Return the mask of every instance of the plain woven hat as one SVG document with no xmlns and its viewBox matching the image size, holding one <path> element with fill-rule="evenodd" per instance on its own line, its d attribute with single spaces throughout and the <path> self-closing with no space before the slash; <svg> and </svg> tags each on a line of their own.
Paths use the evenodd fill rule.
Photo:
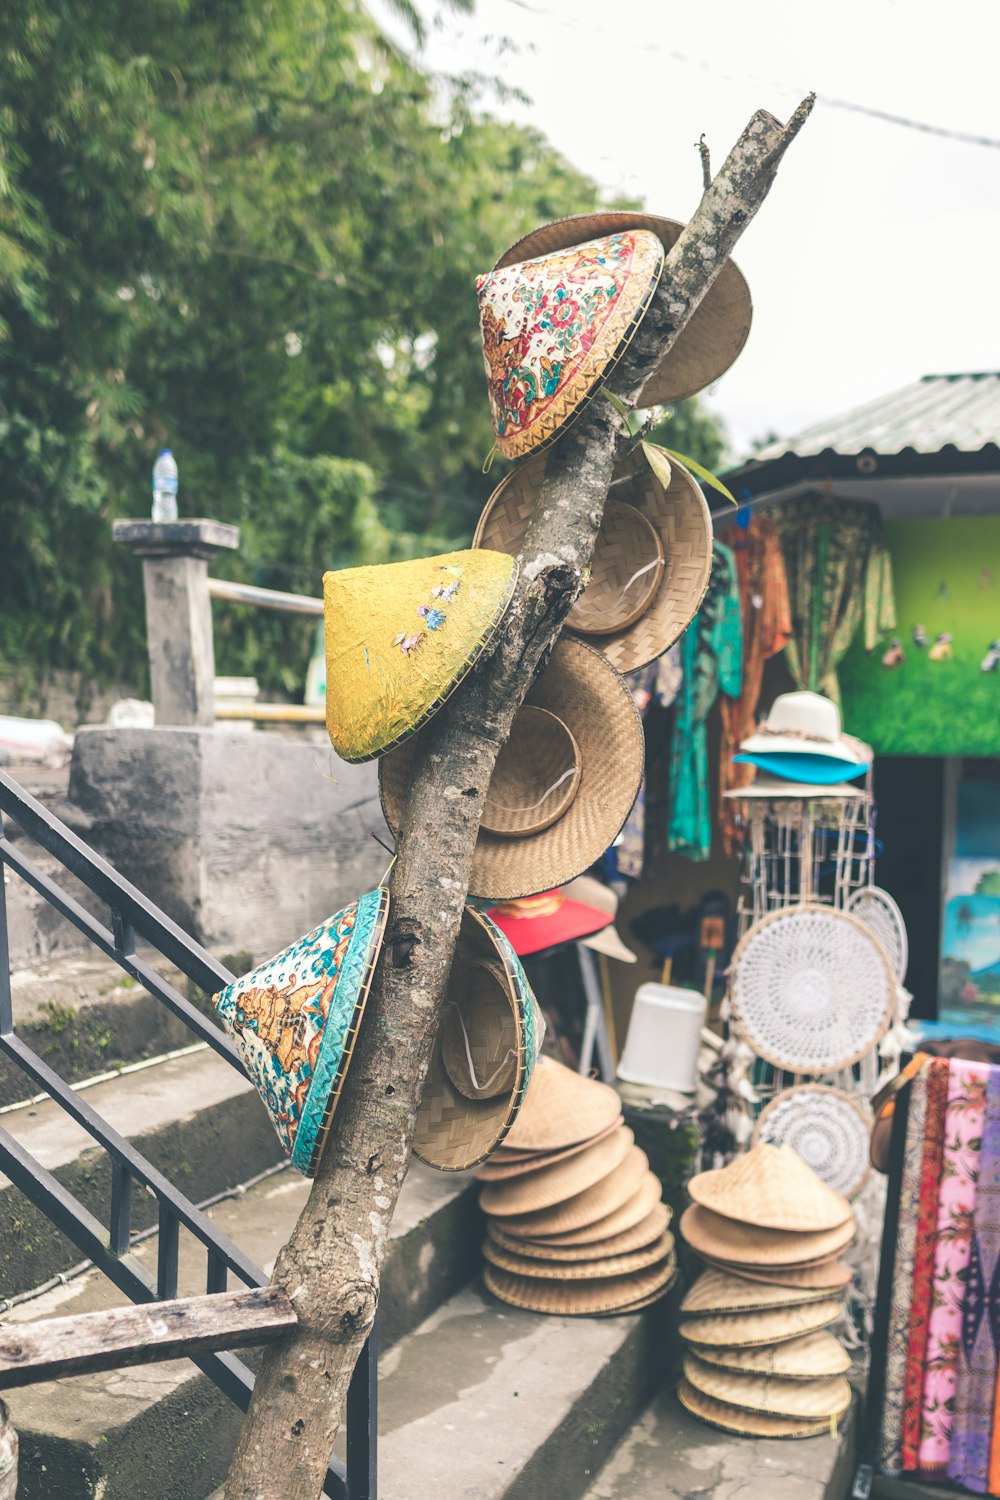
<svg viewBox="0 0 1000 1500">
<path fill-rule="evenodd" d="M 680 1224 L 682 1234 L 694 1251 L 730 1265 L 797 1266 L 840 1253 L 854 1237 L 855 1229 L 853 1214 L 842 1226 L 818 1232 L 787 1231 L 758 1227 L 740 1222 L 693 1203 L 683 1213 Z"/>
<path fill-rule="evenodd" d="M 345 569 L 324 574 L 327 728 L 332 743 L 341 758 L 352 763 L 372 759 L 411 736 L 444 704 L 487 646 L 511 602 L 518 570 L 507 555 L 476 549 L 392 564 Z"/>
<path fill-rule="evenodd" d="M 619 902 L 617 894 L 609 887 L 590 876 L 580 876 L 563 888 L 566 898 L 575 899 L 602 911 L 611 919 L 616 915 Z M 581 940 L 586 947 L 622 962 L 633 963 L 637 961 L 637 955 L 625 945 L 610 919 L 609 924 L 594 934 Z"/>
<path fill-rule="evenodd" d="M 828 1435 L 830 1431 L 830 1420 L 817 1423 L 805 1418 L 795 1419 L 755 1413 L 709 1397 L 693 1387 L 685 1379 L 678 1387 L 678 1398 L 686 1410 L 710 1426 L 742 1436 L 789 1439 Z"/>
<path fill-rule="evenodd" d="M 663 267 L 663 243 L 649 230 L 629 228 L 619 232 L 587 235 L 573 246 L 522 257 L 476 279 L 484 362 L 498 449 L 506 458 L 517 458 L 550 444 L 584 408 L 627 347 L 648 307 Z"/>
<path fill-rule="evenodd" d="M 586 903 L 583 898 L 572 899 L 559 888 L 531 896 L 509 900 L 489 908 L 488 914 L 497 926 L 504 932 L 515 951 L 522 957 L 565 943 L 583 938 L 608 924 L 610 919 L 606 912 Z"/>
<path fill-rule="evenodd" d="M 721 1262 L 705 1256 L 708 1265 L 746 1279 L 787 1288 L 822 1289 L 830 1293 L 845 1289 L 853 1279 L 853 1272 L 847 1264 L 834 1257 L 800 1268 L 747 1266 Z"/>
<path fill-rule="evenodd" d="M 214 1006 L 265 1106 L 291 1163 L 308 1178 L 317 1170 L 361 1022 L 388 917 L 389 893 L 383 886 L 365 894 L 292 945 L 223 989 L 214 998 Z"/>
<path fill-rule="evenodd" d="M 480 1192 L 480 1207 L 489 1215 L 500 1217 L 529 1214 L 563 1203 L 595 1185 L 619 1167 L 634 1144 L 633 1132 L 623 1125 L 605 1138 L 572 1157 L 509 1180 L 487 1183 Z"/>
<path fill-rule="evenodd" d="M 693 1316 L 684 1318 L 679 1325 L 679 1332 L 682 1339 L 696 1346 L 749 1347 L 771 1344 L 820 1330 L 837 1320 L 843 1310 L 841 1301 L 831 1299 L 804 1305 L 737 1314 Z"/>
<path fill-rule="evenodd" d="M 642 1175 L 634 1192 L 620 1207 L 600 1218 L 584 1223 L 579 1228 L 528 1232 L 534 1243 L 555 1247 L 580 1247 L 591 1246 L 618 1236 L 644 1222 L 661 1201 L 662 1184 L 648 1168 Z"/>
<path fill-rule="evenodd" d="M 786 1382 L 747 1372 L 732 1372 L 702 1361 L 695 1354 L 687 1354 L 683 1362 L 684 1377 L 692 1387 L 709 1397 L 752 1412 L 788 1418 L 829 1421 L 841 1417 L 852 1403 L 851 1385 L 842 1376 L 819 1378 L 810 1381 Z"/>
<path fill-rule="evenodd" d="M 633 1227 L 615 1235 L 584 1245 L 562 1244 L 556 1245 L 507 1235 L 501 1223 L 489 1219 L 487 1226 L 489 1237 L 499 1246 L 520 1255 L 544 1261 L 554 1260 L 566 1263 L 595 1261 L 626 1254 L 644 1248 L 666 1235 L 670 1221 L 670 1211 L 664 1203 L 657 1203 L 653 1209 Z"/>
<path fill-rule="evenodd" d="M 560 1315 L 590 1315 L 630 1310 L 641 1301 L 645 1303 L 668 1291 L 676 1274 L 676 1265 L 672 1256 L 668 1256 L 654 1267 L 626 1275 L 576 1281 L 553 1278 L 523 1277 L 490 1265 L 484 1266 L 483 1281 L 488 1290 L 501 1300 L 513 1306 L 535 1312 Z"/>
<path fill-rule="evenodd" d="M 831 700 L 815 692 L 797 691 L 778 696 L 758 732 L 741 742 L 733 761 L 757 765 L 774 775 L 798 782 L 819 784 L 849 781 L 867 772 L 873 758 L 871 749 L 860 741 L 842 734 L 839 710 Z"/>
<path fill-rule="evenodd" d="M 827 1331 L 819 1331 L 775 1344 L 749 1348 L 699 1347 L 698 1357 L 701 1361 L 732 1371 L 750 1373 L 791 1381 L 803 1381 L 846 1374 L 851 1368 L 851 1357 L 836 1338 Z"/>
<path fill-rule="evenodd" d="M 644 1270 L 661 1262 L 674 1253 L 673 1237 L 667 1232 L 650 1245 L 632 1252 L 585 1262 L 574 1260 L 545 1260 L 517 1253 L 499 1245 L 489 1236 L 482 1246 L 484 1258 L 492 1265 L 520 1276 L 566 1280 L 591 1280 L 608 1276 L 621 1276 Z"/>
<path fill-rule="evenodd" d="M 726 259 L 712 287 L 642 390 L 638 404 L 645 407 L 676 402 L 699 392 L 719 378 L 736 360 L 748 336 L 753 312 L 748 286 L 734 262 Z M 668 253 L 685 227 L 681 223 L 661 217 L 630 212 L 601 212 L 563 219 L 539 227 L 511 247 L 500 260 L 497 268 L 571 245 L 595 235 L 630 229 L 646 229 L 657 235 Z"/>
<path fill-rule="evenodd" d="M 608 1127 L 587 1140 L 554 1152 L 534 1153 L 524 1159 L 509 1161 L 502 1155 L 502 1148 L 498 1148 L 494 1154 L 477 1168 L 475 1174 L 478 1180 L 486 1182 L 501 1182 L 533 1173 L 577 1155 L 604 1139 L 622 1125 L 623 1120 L 621 1114 Z"/>
<path fill-rule="evenodd" d="M 723 1168 L 699 1173 L 688 1182 L 688 1193 L 696 1204 L 745 1224 L 778 1230 L 814 1232 L 836 1228 L 852 1218 L 852 1210 L 847 1200 L 832 1190 L 789 1146 L 756 1145 Z"/>
<path fill-rule="evenodd" d="M 466 905 L 440 1026 L 416 1122 L 413 1151 L 423 1162 L 444 1171 L 464 1171 L 478 1164 L 501 1142 L 515 1120 L 531 1077 L 543 1029 L 542 1018 L 520 962 L 501 932 L 481 913 Z"/>
<path fill-rule="evenodd" d="M 538 1061 L 520 1113 L 504 1143 L 513 1149 L 524 1151 L 555 1151 L 590 1139 L 613 1123 L 621 1115 L 621 1102 L 616 1092 L 610 1086 L 581 1076 L 558 1061 L 542 1056 Z"/>
<path fill-rule="evenodd" d="M 713 1269 L 704 1272 L 690 1287 L 681 1304 L 681 1312 L 690 1315 L 737 1313 L 800 1305 L 828 1299 L 830 1294 L 827 1290 L 792 1288 L 752 1281 L 721 1270 Z"/>
<path fill-rule="evenodd" d="M 611 846 L 625 822 L 638 793 L 643 771 L 644 745 L 642 724 L 626 683 L 602 656 L 581 641 L 559 638 L 547 666 L 528 691 L 525 704 L 546 710 L 566 727 L 576 748 L 576 764 L 548 770 L 552 780 L 539 786 L 535 746 L 530 727 L 523 733 L 523 709 L 516 715 L 510 739 L 500 752 L 487 796 L 487 811 L 492 799 L 498 811 L 524 809 L 521 827 L 494 831 L 483 825 L 478 832 L 469 885 L 472 895 L 490 901 L 508 900 L 558 887 L 583 872 Z M 379 786 L 383 810 L 392 832 L 397 831 L 412 768 L 414 746 L 405 743 L 384 757 L 379 763 Z M 559 796 L 563 810 L 555 821 L 549 821 L 548 793 Z"/>
<path fill-rule="evenodd" d="M 543 1239 L 555 1235 L 568 1234 L 597 1224 L 625 1205 L 637 1192 L 648 1170 L 648 1159 L 639 1147 L 632 1145 L 617 1168 L 575 1195 L 551 1206 L 503 1219 L 504 1227 L 511 1236 Z"/>
<path fill-rule="evenodd" d="M 622 674 L 635 671 L 655 660 L 679 638 L 699 608 L 708 586 L 712 560 L 712 523 L 702 489 L 684 467 L 655 445 L 643 443 L 616 464 L 592 560 L 590 582 L 567 616 L 566 629 L 599 650 Z M 514 470 L 493 492 L 479 520 L 472 545 L 518 555 L 544 479 L 548 455 L 543 454 Z"/>
</svg>

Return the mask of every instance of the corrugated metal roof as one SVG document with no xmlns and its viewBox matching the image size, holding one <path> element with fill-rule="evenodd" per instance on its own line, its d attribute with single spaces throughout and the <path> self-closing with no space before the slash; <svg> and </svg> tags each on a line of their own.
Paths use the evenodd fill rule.
<svg viewBox="0 0 1000 1500">
<path fill-rule="evenodd" d="M 936 453 L 949 446 L 964 452 L 977 452 L 989 444 L 1000 444 L 1000 372 L 970 374 L 927 375 L 893 393 L 811 427 L 791 437 L 772 441 L 754 455 L 754 463 L 766 462 L 790 453 L 807 458 L 830 450 L 845 455 L 855 455 L 867 450 L 884 455 L 894 455 L 908 448 L 920 453 Z"/>
</svg>

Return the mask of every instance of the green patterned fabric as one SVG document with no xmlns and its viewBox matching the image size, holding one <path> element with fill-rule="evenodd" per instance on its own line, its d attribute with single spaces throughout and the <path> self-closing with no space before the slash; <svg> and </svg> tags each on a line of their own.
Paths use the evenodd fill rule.
<svg viewBox="0 0 1000 1500">
<path fill-rule="evenodd" d="M 698 862 L 707 860 L 711 849 L 711 812 L 705 720 L 720 690 L 732 698 L 740 695 L 742 678 L 742 620 L 737 567 L 732 551 L 715 541 L 710 581 L 702 607 L 682 639 L 683 681 L 677 700 L 677 711 L 671 748 L 671 802 L 667 836 L 668 848 Z"/>
<path fill-rule="evenodd" d="M 891 561 L 884 537 L 880 512 L 875 504 L 812 493 L 773 508 L 769 513 L 778 527 L 785 561 L 793 634 L 785 655 L 798 687 L 823 693 L 839 704 L 840 698 L 836 669 L 863 624 L 865 649 L 873 651 L 882 635 L 897 628 Z"/>
</svg>

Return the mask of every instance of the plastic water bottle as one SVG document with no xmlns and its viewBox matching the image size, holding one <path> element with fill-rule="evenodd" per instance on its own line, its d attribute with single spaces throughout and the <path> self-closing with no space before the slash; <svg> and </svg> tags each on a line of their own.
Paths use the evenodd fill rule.
<svg viewBox="0 0 1000 1500">
<path fill-rule="evenodd" d="M 152 484 L 153 501 L 151 514 L 153 522 L 169 522 L 178 520 L 177 496 L 178 488 L 178 471 L 176 462 L 170 450 L 165 449 L 160 452 L 153 467 Z"/>
</svg>

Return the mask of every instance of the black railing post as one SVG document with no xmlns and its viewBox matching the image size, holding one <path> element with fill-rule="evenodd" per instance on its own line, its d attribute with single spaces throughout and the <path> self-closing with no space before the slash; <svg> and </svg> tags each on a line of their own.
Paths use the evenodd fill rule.
<svg viewBox="0 0 1000 1500">
<path fill-rule="evenodd" d="M 112 1173 L 110 1219 L 110 1247 L 112 1254 L 123 1256 L 129 1251 L 130 1244 L 133 1180 L 124 1163 L 116 1157 L 112 1156 Z"/>
<path fill-rule="evenodd" d="M 377 1500 L 377 1462 L 378 1396 L 377 1383 L 378 1323 L 377 1318 L 362 1349 L 353 1373 L 347 1396 L 347 1483 L 349 1500 Z"/>
<path fill-rule="evenodd" d="M 10 1035 L 13 1031 L 13 1022 L 9 939 L 8 934 L 6 885 L 7 881 L 6 867 L 0 859 L 0 1035 Z M 5 832 L 2 812 L 0 812 L 0 841 L 4 838 Z"/>
</svg>

